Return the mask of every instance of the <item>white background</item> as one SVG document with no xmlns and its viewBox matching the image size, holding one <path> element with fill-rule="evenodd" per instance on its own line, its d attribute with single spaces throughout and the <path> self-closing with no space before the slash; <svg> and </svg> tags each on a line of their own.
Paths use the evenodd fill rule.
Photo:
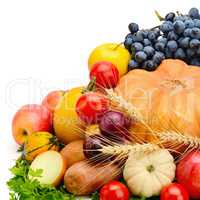
<svg viewBox="0 0 200 200">
<path fill-rule="evenodd" d="M 99 44 L 107 42 L 122 42 L 128 31 L 127 27 L 130 22 L 136 22 L 140 24 L 142 28 L 149 28 L 159 23 L 154 14 L 155 8 L 163 15 L 170 11 L 182 11 L 184 14 L 190 8 L 195 6 L 200 9 L 200 0 L 136 0 L 70 0 L 22 0 L 1 0 L 0 3 L 0 156 L 1 160 L 0 165 L 0 200 L 9 200 L 6 182 L 9 177 L 8 169 L 16 158 L 16 146 L 12 138 L 11 131 L 11 124 L 12 118 L 16 110 L 21 106 L 28 103 L 40 103 L 43 96 L 49 91 L 59 89 L 64 89 L 87 83 L 88 78 L 87 61 L 90 51 Z"/>
</svg>

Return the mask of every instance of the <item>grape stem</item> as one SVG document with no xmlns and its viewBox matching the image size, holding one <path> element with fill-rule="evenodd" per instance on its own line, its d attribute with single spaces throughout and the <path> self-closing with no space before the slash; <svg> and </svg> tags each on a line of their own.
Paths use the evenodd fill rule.
<svg viewBox="0 0 200 200">
<path fill-rule="evenodd" d="M 159 13 L 156 9 L 155 12 L 155 13 L 159 20 L 161 21 L 165 20 L 164 19 Z"/>
</svg>

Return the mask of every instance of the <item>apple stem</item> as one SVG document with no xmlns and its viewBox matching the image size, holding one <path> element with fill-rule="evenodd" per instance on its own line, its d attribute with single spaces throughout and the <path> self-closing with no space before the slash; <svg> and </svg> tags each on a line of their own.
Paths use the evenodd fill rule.
<svg viewBox="0 0 200 200">
<path fill-rule="evenodd" d="M 114 49 L 114 51 L 118 49 L 118 47 L 122 45 L 124 43 L 122 42 L 118 44 L 117 43 L 116 47 L 114 47 L 113 51 Z"/>
</svg>

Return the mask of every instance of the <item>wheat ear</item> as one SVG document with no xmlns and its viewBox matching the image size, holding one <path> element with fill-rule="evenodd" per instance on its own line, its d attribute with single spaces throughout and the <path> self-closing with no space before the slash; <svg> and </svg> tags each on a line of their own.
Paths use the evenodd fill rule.
<svg viewBox="0 0 200 200">
<path fill-rule="evenodd" d="M 132 118 L 137 120 L 141 123 L 155 136 L 160 139 L 161 143 L 164 142 L 172 142 L 177 143 L 180 145 L 186 145 L 190 148 L 196 149 L 200 148 L 200 139 L 196 137 L 187 135 L 185 134 L 174 131 L 158 132 L 153 131 L 149 125 L 143 120 L 142 116 L 137 109 L 137 108 L 130 103 L 126 101 L 123 97 L 117 94 L 113 89 L 108 89 L 110 90 L 106 90 L 108 98 L 115 103 L 121 108 Z"/>
<path fill-rule="evenodd" d="M 137 119 L 139 121 L 143 121 L 142 117 L 141 115 L 133 105 L 125 100 L 122 96 L 118 95 L 113 89 L 106 89 L 107 97 L 113 102 L 117 104 L 120 108 L 124 109 L 127 114 L 132 118 Z"/>
<path fill-rule="evenodd" d="M 159 137 L 161 141 L 166 142 L 177 142 L 177 143 L 185 145 L 190 146 L 190 148 L 192 148 L 196 149 L 200 148 L 200 139 L 196 137 L 187 135 L 180 134 L 174 131 L 168 131 L 164 132 L 160 132 L 156 133 L 158 137 Z"/>
<path fill-rule="evenodd" d="M 119 95 L 112 89 L 106 89 L 107 96 L 110 101 L 116 103 L 119 107 L 120 108 L 124 110 L 127 115 L 133 119 L 134 119 L 138 121 L 145 126 L 154 137 L 155 135 L 155 140 L 156 138 L 156 136 L 154 132 L 148 124 L 144 121 L 143 117 L 136 107 L 132 105 L 132 103 L 126 101 L 123 97 Z"/>
<path fill-rule="evenodd" d="M 104 154 L 112 155 L 117 156 L 128 156 L 130 152 L 146 154 L 146 153 L 150 153 L 159 149 L 161 148 L 157 145 L 149 143 L 145 143 L 147 144 L 122 144 L 111 146 L 113 145 L 107 146 L 102 146 L 102 149 L 100 151 Z"/>
</svg>

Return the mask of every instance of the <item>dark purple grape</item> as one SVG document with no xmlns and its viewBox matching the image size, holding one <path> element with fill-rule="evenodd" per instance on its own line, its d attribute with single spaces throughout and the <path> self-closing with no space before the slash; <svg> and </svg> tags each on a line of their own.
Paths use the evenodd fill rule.
<svg viewBox="0 0 200 200">
<path fill-rule="evenodd" d="M 194 19 L 193 22 L 194 22 L 194 26 L 198 28 L 200 28 L 200 19 Z"/>
<path fill-rule="evenodd" d="M 191 37 L 195 39 L 200 39 L 200 29 L 195 27 L 196 28 L 192 28 L 190 34 Z"/>
<path fill-rule="evenodd" d="M 199 19 L 200 18 L 199 11 L 197 8 L 192 8 L 188 11 L 190 12 L 188 13 L 191 18 L 194 19 Z"/>
<path fill-rule="evenodd" d="M 197 39 L 192 39 L 190 42 L 190 48 L 198 48 L 200 45 L 200 41 Z"/>
<path fill-rule="evenodd" d="M 193 58 L 190 63 L 192 65 L 196 66 L 200 66 L 200 59 L 198 58 Z"/>
<path fill-rule="evenodd" d="M 144 46 L 151 46 L 152 44 L 152 43 L 149 39 L 145 38 L 143 42 Z"/>
<path fill-rule="evenodd" d="M 144 36 L 142 37 L 147 38 L 148 34 L 149 31 L 147 30 L 140 30 L 140 33 Z"/>
<path fill-rule="evenodd" d="M 184 38 L 180 41 L 179 42 L 180 47 L 184 48 L 188 48 L 190 43 L 190 37 L 186 37 Z"/>
<path fill-rule="evenodd" d="M 158 51 L 164 51 L 165 49 L 165 44 L 161 42 L 157 42 L 154 47 L 156 47 L 154 48 Z"/>
<path fill-rule="evenodd" d="M 146 53 L 142 51 L 138 51 L 135 55 L 135 60 L 139 63 L 143 63 L 141 62 L 146 61 L 147 57 L 147 54 Z"/>
<path fill-rule="evenodd" d="M 134 60 L 130 60 L 128 65 L 128 69 L 129 71 L 134 69 L 138 69 L 139 67 L 139 63 L 138 63 Z"/>
<path fill-rule="evenodd" d="M 145 46 L 147 47 L 144 47 L 143 51 L 145 52 L 148 58 L 150 58 L 154 55 L 155 51 L 155 49 L 154 48 L 150 46 Z"/>
<path fill-rule="evenodd" d="M 175 21 L 174 24 L 174 31 L 178 34 L 179 34 L 183 33 L 185 29 L 185 25 L 183 21 L 177 20 L 179 21 Z"/>
<path fill-rule="evenodd" d="M 142 43 L 138 42 L 136 42 L 132 44 L 131 48 L 132 52 L 137 53 L 135 52 L 142 51 L 143 50 L 143 46 Z"/>
<path fill-rule="evenodd" d="M 138 42 L 143 42 L 144 38 L 143 33 L 140 31 L 138 31 L 135 35 L 135 41 Z"/>
<path fill-rule="evenodd" d="M 137 32 L 139 29 L 139 28 L 138 24 L 134 23 L 130 23 L 128 27 L 130 31 L 132 34 Z"/>
<path fill-rule="evenodd" d="M 182 48 L 178 48 L 174 55 L 175 60 L 176 59 L 180 59 L 182 60 L 186 59 L 186 55 L 183 49 Z"/>
<path fill-rule="evenodd" d="M 161 61 L 165 59 L 165 57 L 164 53 L 160 52 L 157 51 L 154 55 L 153 58 L 153 62 L 157 64 L 157 65 L 161 63 Z"/>
<path fill-rule="evenodd" d="M 174 29 L 173 24 L 171 21 L 165 21 L 162 25 L 161 23 L 160 29 L 163 33 L 167 33 L 173 30 Z"/>
<path fill-rule="evenodd" d="M 178 46 L 177 42 L 174 40 L 172 40 L 167 43 L 167 47 L 171 52 L 175 52 L 177 50 Z"/>
<path fill-rule="evenodd" d="M 167 47 L 165 50 L 165 57 L 168 58 L 173 58 L 173 52 L 171 52 Z"/>
<path fill-rule="evenodd" d="M 153 30 L 154 34 L 155 34 L 156 38 L 160 36 L 161 34 L 161 32 L 159 28 L 157 28 Z"/>
<path fill-rule="evenodd" d="M 155 64 L 153 60 L 148 60 L 144 62 L 144 69 L 148 71 L 153 71 L 157 68 L 157 64 L 156 63 Z"/>
<path fill-rule="evenodd" d="M 189 58 L 189 59 L 195 56 L 196 52 L 195 53 L 195 49 L 187 48 L 189 49 L 186 49 L 187 58 Z"/>
<path fill-rule="evenodd" d="M 148 36 L 147 36 L 150 41 L 154 42 L 156 39 L 156 35 L 154 31 L 149 31 L 148 34 Z"/>
<path fill-rule="evenodd" d="M 133 42 L 133 39 L 130 37 L 129 37 L 125 39 L 124 44 L 125 48 L 129 49 L 131 46 Z"/>
<path fill-rule="evenodd" d="M 165 21 L 173 21 L 175 16 L 175 13 L 172 12 L 168 13 L 165 17 Z"/>
<path fill-rule="evenodd" d="M 183 35 L 186 37 L 190 37 L 191 33 L 191 30 L 193 29 L 188 28 L 187 27 L 184 31 Z"/>
<path fill-rule="evenodd" d="M 194 28 L 195 24 L 193 20 L 192 19 L 188 19 L 190 20 L 187 20 L 184 22 L 186 30 L 188 28 Z"/>
<path fill-rule="evenodd" d="M 168 40 L 178 40 L 179 36 L 173 31 L 170 31 L 167 36 Z"/>
<path fill-rule="evenodd" d="M 130 126 L 131 122 L 130 118 L 126 117 L 123 113 L 116 111 L 107 111 L 103 116 L 99 125 L 99 127 L 101 131 L 102 134 L 110 138 L 112 138 L 118 140 L 119 138 L 119 140 L 123 139 L 122 140 L 128 136 L 128 131 L 127 131 Z"/>
<path fill-rule="evenodd" d="M 158 42 L 164 43 L 166 45 L 168 40 L 166 39 L 168 38 L 162 37 L 158 39 Z"/>
</svg>

